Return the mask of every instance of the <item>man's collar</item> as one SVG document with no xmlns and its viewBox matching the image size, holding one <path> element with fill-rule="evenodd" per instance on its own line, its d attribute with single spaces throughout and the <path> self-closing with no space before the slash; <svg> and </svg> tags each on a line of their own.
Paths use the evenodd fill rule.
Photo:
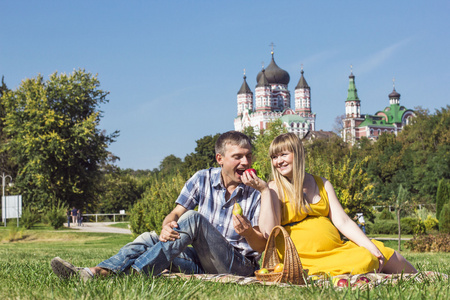
<svg viewBox="0 0 450 300">
<path fill-rule="evenodd" d="M 214 188 L 226 188 L 222 180 L 222 178 L 221 174 L 222 168 L 219 168 L 215 169 L 211 176 L 212 184 Z M 243 189 L 245 185 L 242 183 L 241 183 L 235 188 L 238 189 Z"/>
</svg>

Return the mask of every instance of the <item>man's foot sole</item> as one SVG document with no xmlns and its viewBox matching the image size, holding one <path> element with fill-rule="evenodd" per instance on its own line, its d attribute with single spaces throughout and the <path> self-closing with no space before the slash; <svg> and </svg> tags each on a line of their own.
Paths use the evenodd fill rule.
<svg viewBox="0 0 450 300">
<path fill-rule="evenodd" d="M 55 274 L 61 279 L 67 279 L 73 276 L 76 276 L 80 278 L 84 281 L 86 282 L 94 277 L 92 273 L 86 268 L 75 267 L 75 266 L 64 260 L 59 257 L 56 257 L 52 259 L 51 264 L 52 269 Z"/>
</svg>

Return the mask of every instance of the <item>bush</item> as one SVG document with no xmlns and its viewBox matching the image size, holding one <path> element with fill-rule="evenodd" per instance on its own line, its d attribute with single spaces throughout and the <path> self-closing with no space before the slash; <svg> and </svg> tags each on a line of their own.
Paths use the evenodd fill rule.
<svg viewBox="0 0 450 300">
<path fill-rule="evenodd" d="M 426 228 L 424 222 L 418 218 L 406 217 L 405 218 L 401 218 L 401 229 L 402 233 L 409 234 L 423 234 L 426 232 Z"/>
<path fill-rule="evenodd" d="M 439 228 L 439 221 L 435 218 L 434 218 L 430 215 L 428 215 L 426 219 L 423 221 L 427 232 L 431 231 L 432 230 L 438 230 Z"/>
<path fill-rule="evenodd" d="M 420 219 L 407 217 L 401 219 L 401 234 L 422 234 L 426 232 L 425 224 Z M 382 221 L 377 221 L 372 225 L 370 227 L 370 234 L 398 234 L 398 224 L 396 220 L 384 220 Z"/>
<path fill-rule="evenodd" d="M 450 252 L 450 234 L 439 234 L 437 235 L 423 235 L 415 236 L 410 240 L 405 243 L 406 248 L 416 252 Z"/>
<path fill-rule="evenodd" d="M 439 222 L 439 232 L 442 233 L 450 233 L 450 206 L 449 204 L 445 204 L 442 209 L 440 213 Z"/>
<path fill-rule="evenodd" d="M 397 221 L 391 220 L 387 220 L 380 222 L 381 221 L 377 221 L 372 225 L 370 227 L 370 233 L 373 234 L 394 234 L 398 233 L 398 228 Z"/>
<path fill-rule="evenodd" d="M 40 215 L 38 211 L 35 207 L 31 206 L 26 206 L 23 210 L 21 218 L 21 222 L 22 226 L 26 229 L 30 229 L 32 227 L 37 223 L 40 221 Z"/>
<path fill-rule="evenodd" d="M 67 219 L 67 214 L 66 216 L 67 209 L 63 204 L 58 201 L 57 205 L 53 205 L 47 213 L 46 216 L 47 223 L 51 225 L 54 229 L 57 229 L 62 228 Z"/>
<path fill-rule="evenodd" d="M 136 236 L 144 232 L 155 231 L 159 232 L 163 221 L 167 214 L 171 212 L 175 206 L 175 202 L 180 192 L 184 185 L 185 181 L 181 174 L 178 174 L 172 177 L 167 177 L 160 180 L 154 180 L 150 187 L 144 193 L 142 199 L 135 203 L 130 212 L 130 226 L 134 236 Z"/>
<path fill-rule="evenodd" d="M 394 216 L 389 210 L 389 208 L 384 208 L 378 217 L 379 219 L 384 220 L 394 220 Z"/>
</svg>

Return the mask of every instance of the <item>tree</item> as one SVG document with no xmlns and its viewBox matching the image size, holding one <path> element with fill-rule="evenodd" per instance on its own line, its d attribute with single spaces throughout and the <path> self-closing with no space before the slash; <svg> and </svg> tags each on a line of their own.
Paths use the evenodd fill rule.
<svg viewBox="0 0 450 300">
<path fill-rule="evenodd" d="M 253 168 L 257 171 L 258 176 L 265 181 L 269 180 L 271 172 L 271 160 L 269 156 L 269 149 L 270 145 L 274 138 L 283 133 L 287 133 L 287 129 L 283 125 L 280 119 L 267 123 L 267 130 L 261 130 L 260 134 L 258 135 L 254 144 L 253 156 L 254 156 Z"/>
<path fill-rule="evenodd" d="M 441 179 L 439 182 L 436 198 L 436 217 L 438 220 L 443 207 L 446 203 L 450 203 L 450 184 L 445 179 Z"/>
<path fill-rule="evenodd" d="M 98 184 L 101 174 L 100 165 L 108 160 L 107 146 L 119 135 L 117 130 L 108 136 L 98 128 L 102 113 L 99 109 L 100 104 L 108 102 L 106 97 L 109 93 L 99 89 L 100 83 L 97 77 L 82 70 L 75 70 L 71 75 L 53 73 L 46 82 L 40 74 L 36 78 L 24 80 L 17 89 L 9 92 L 2 97 L 5 108 L 5 132 L 9 140 L 7 144 L 3 145 L 7 151 L 11 151 L 11 155 L 18 167 L 18 173 L 15 183 L 23 196 L 24 202 L 35 203 L 42 208 L 61 200 L 72 206 L 93 211 L 97 194 Z"/>
<path fill-rule="evenodd" d="M 214 135 L 208 135 L 196 141 L 197 145 L 194 153 L 189 154 L 185 156 L 184 161 L 184 174 L 187 179 L 192 175 L 198 170 L 205 169 L 211 167 L 218 167 L 215 157 L 215 144 L 220 134 L 218 133 Z"/>
<path fill-rule="evenodd" d="M 102 192 L 99 196 L 99 211 L 105 213 L 117 213 L 121 210 L 129 210 L 136 201 L 141 198 L 143 191 L 143 186 L 139 184 L 139 180 L 137 178 L 119 170 L 116 172 L 105 174 L 102 187 Z"/>
<path fill-rule="evenodd" d="M 444 205 L 441 212 L 439 220 L 439 229 L 440 233 L 450 233 L 450 203 L 448 203 Z"/>
<path fill-rule="evenodd" d="M 333 126 L 333 132 L 334 132 L 339 135 L 342 133 L 344 128 L 343 121 L 346 117 L 345 114 L 341 114 L 343 115 L 338 115 L 335 119 Z"/>
<path fill-rule="evenodd" d="M 177 173 L 177 171 L 181 171 L 183 167 L 183 163 L 181 158 L 174 156 L 176 155 L 171 154 L 171 155 L 165 157 L 161 162 L 159 167 L 160 171 L 163 175 L 173 175 Z"/>
<path fill-rule="evenodd" d="M 407 203 L 407 198 L 409 197 L 408 192 L 406 189 L 404 189 L 402 185 L 400 185 L 398 190 L 398 194 L 396 198 L 396 210 L 398 226 L 398 251 L 401 251 L 401 219 L 400 212 L 405 204 Z"/>
</svg>

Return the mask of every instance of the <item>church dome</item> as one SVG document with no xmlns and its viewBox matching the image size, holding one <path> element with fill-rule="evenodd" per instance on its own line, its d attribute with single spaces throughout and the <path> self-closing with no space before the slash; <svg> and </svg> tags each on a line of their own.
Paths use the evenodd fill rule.
<svg viewBox="0 0 450 300">
<path fill-rule="evenodd" d="M 273 55 L 273 51 L 272 54 L 272 59 L 270 64 L 269 65 L 265 70 L 265 75 L 269 84 L 289 84 L 290 78 L 290 76 L 288 72 L 282 69 L 275 63 Z M 260 71 L 257 76 L 257 81 L 258 83 L 263 73 L 264 72 Z"/>
<path fill-rule="evenodd" d="M 395 87 L 392 92 L 389 94 L 389 98 L 391 99 L 392 98 L 400 98 L 400 94 L 395 90 Z"/>
</svg>

